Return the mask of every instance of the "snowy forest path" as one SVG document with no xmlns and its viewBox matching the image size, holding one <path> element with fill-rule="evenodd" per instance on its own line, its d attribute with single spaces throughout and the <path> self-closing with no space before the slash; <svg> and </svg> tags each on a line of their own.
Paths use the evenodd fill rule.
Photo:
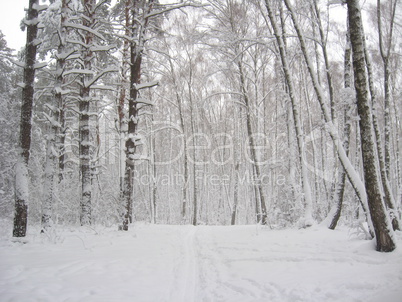
<svg viewBox="0 0 402 302">
<path fill-rule="evenodd" d="M 402 275 L 402 249 L 386 254 L 376 252 L 372 242 L 350 237 L 347 229 L 333 231 L 316 225 L 308 229 L 272 230 L 257 226 L 228 226 L 154 225 L 136 223 L 126 232 L 109 229 L 94 229 L 84 228 L 55 230 L 54 236 L 49 238 L 39 235 L 39 229 L 31 231 L 25 243 L 11 241 L 11 234 L 0 236 L 0 301 L 30 301 L 35 302 L 74 301 L 97 302 L 101 301 L 180 302 L 260 302 L 264 301 L 277 302 L 320 302 L 324 301 L 339 302 L 347 301 L 366 302 L 400 302 Z M 398 232 L 398 240 L 402 243 L 402 233 Z"/>
<path fill-rule="evenodd" d="M 197 248 L 198 244 L 197 237 L 196 238 L 197 228 L 192 226 L 188 226 L 178 235 L 183 238 L 181 242 L 179 257 L 174 266 L 174 278 L 172 286 L 170 290 L 169 301 L 187 302 L 196 301 L 198 284 Z"/>
</svg>

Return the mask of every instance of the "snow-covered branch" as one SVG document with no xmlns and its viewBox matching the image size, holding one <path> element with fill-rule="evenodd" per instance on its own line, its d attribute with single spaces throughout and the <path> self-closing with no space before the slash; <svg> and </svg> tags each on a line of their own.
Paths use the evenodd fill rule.
<svg viewBox="0 0 402 302">
<path fill-rule="evenodd" d="M 140 90 L 146 88 L 150 88 L 158 85 L 160 83 L 157 81 L 154 81 L 145 83 L 138 84 L 134 84 L 134 88 L 137 90 Z"/>
<path fill-rule="evenodd" d="M 80 30 L 86 31 L 93 34 L 94 35 L 103 40 L 106 40 L 103 35 L 96 30 L 93 29 L 83 25 L 69 22 L 66 22 L 65 25 L 67 27 L 74 28 Z"/>
<path fill-rule="evenodd" d="M 166 13 L 173 10 L 191 6 L 192 7 L 203 7 L 207 5 L 205 5 L 200 3 L 190 2 L 182 2 L 184 3 L 179 3 L 171 5 L 160 10 L 156 10 L 149 13 L 150 14 L 145 15 L 145 18 L 148 18 L 156 16 L 162 14 Z"/>
<path fill-rule="evenodd" d="M 107 73 L 114 72 L 118 72 L 119 70 L 115 67 L 111 67 L 103 70 L 96 75 L 91 79 L 88 79 L 90 80 L 84 82 L 84 86 L 86 87 L 90 87 L 91 86 L 100 78 Z"/>
</svg>

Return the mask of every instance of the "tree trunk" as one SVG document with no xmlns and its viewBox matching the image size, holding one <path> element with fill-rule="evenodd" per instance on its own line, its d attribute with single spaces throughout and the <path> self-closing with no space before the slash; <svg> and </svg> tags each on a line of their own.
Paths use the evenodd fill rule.
<svg viewBox="0 0 402 302">
<path fill-rule="evenodd" d="M 58 127 L 52 127 L 50 137 L 47 141 L 46 148 L 45 180 L 44 189 L 44 200 L 42 201 L 41 232 L 46 232 L 51 225 L 52 213 L 54 195 L 55 185 L 54 177 L 55 177 L 57 157 L 55 153 L 56 148 L 55 139 L 58 131 Z"/>
<path fill-rule="evenodd" d="M 128 132 L 128 120 L 126 115 L 128 114 L 125 108 L 126 100 L 126 92 L 127 86 L 131 87 L 130 82 L 127 78 L 127 71 L 130 70 L 130 44 L 128 40 L 124 38 L 123 45 L 123 49 L 121 71 L 121 84 L 120 93 L 117 106 L 118 116 L 119 146 L 119 177 L 120 199 L 124 204 L 125 208 L 122 214 L 123 225 L 125 220 L 124 216 L 126 215 L 127 207 L 126 196 L 127 192 L 126 183 L 126 151 L 126 143 Z M 131 29 L 131 21 L 130 14 L 132 7 L 132 1 L 127 0 L 125 3 L 124 15 L 125 21 L 125 35 L 130 37 Z M 121 227 L 123 230 L 124 226 Z"/>
<path fill-rule="evenodd" d="M 312 204 L 313 204 L 310 185 L 308 179 L 308 173 L 306 165 L 306 161 L 304 148 L 303 133 L 299 115 L 298 106 L 295 99 L 293 84 L 291 78 L 287 60 L 285 46 L 276 23 L 270 2 L 267 0 L 265 2 L 269 17 L 279 49 L 280 56 L 283 70 L 288 91 L 288 95 L 291 101 L 294 125 L 296 132 L 296 137 L 299 156 L 299 160 L 301 167 L 301 180 L 303 189 L 305 204 L 305 211 L 303 220 L 303 226 L 307 227 L 312 225 L 314 221 L 312 214 Z"/>
<path fill-rule="evenodd" d="M 128 226 L 132 221 L 133 191 L 134 167 L 136 144 L 136 138 L 138 122 L 138 106 L 139 90 L 137 86 L 141 81 L 141 68 L 143 55 L 146 39 L 146 32 L 150 16 L 149 15 L 153 8 L 153 0 L 147 2 L 141 3 L 129 0 L 129 4 L 131 11 L 130 35 L 132 39 L 130 41 L 130 88 L 128 110 L 128 135 L 125 146 L 126 158 L 123 195 L 122 200 L 125 206 L 123 218 L 122 230 L 128 231 Z M 139 7 L 142 3 L 143 7 Z M 142 15 L 138 14 L 142 11 Z"/>
<path fill-rule="evenodd" d="M 391 2 L 391 17 L 388 31 L 388 37 L 383 37 L 382 20 L 381 5 L 381 1 L 377 0 L 377 19 L 379 42 L 380 54 L 383 62 L 384 82 L 384 151 L 384 167 L 387 179 L 391 178 L 390 177 L 391 145 L 390 147 L 391 141 L 390 142 L 391 132 L 390 109 L 390 100 L 391 96 L 390 89 L 390 78 L 391 74 L 390 67 L 390 56 L 392 47 L 392 43 L 396 13 L 397 1 Z M 386 41 L 384 46 L 384 40 Z"/>
<path fill-rule="evenodd" d="M 240 80 L 241 90 L 243 97 L 246 109 L 246 122 L 249 147 L 251 155 L 253 175 L 253 183 L 256 194 L 255 198 L 256 200 L 256 205 L 257 219 L 258 223 L 265 225 L 268 223 L 267 218 L 267 211 L 264 192 L 263 191 L 261 180 L 260 164 L 259 163 L 256 152 L 256 148 L 254 140 L 254 135 L 252 127 L 252 122 L 251 111 L 252 109 L 246 88 L 245 77 L 242 64 L 239 60 L 238 65 Z"/>
<path fill-rule="evenodd" d="M 344 58 L 344 84 L 345 92 L 344 90 L 345 98 L 346 102 L 344 112 L 344 143 L 343 143 L 347 157 L 349 154 L 349 145 L 351 129 L 350 109 L 351 107 L 350 102 L 351 104 L 349 89 L 351 89 L 351 74 L 352 70 L 350 38 L 348 33 L 346 36 L 346 44 Z M 343 203 L 345 189 L 346 179 L 346 174 L 345 170 L 341 165 L 340 169 L 339 176 L 340 181 L 335 186 L 334 196 L 335 206 L 336 207 L 329 225 L 328 228 L 334 230 L 336 227 L 340 217 Z"/>
<path fill-rule="evenodd" d="M 383 252 L 388 252 L 392 251 L 396 248 L 391 223 L 387 215 L 381 189 L 381 183 L 376 163 L 375 137 L 373 136 L 372 117 L 372 112 L 369 100 L 368 89 L 368 82 L 366 72 L 366 64 L 364 52 L 364 44 L 363 29 L 360 8 L 358 0 L 349 0 L 347 3 L 348 11 L 350 36 L 353 56 L 353 63 L 358 113 L 360 118 L 359 124 L 360 126 L 362 150 L 364 176 L 369 208 L 376 238 L 377 246 L 377 250 Z"/>
<path fill-rule="evenodd" d="M 197 137 L 196 128 L 196 116 L 197 112 L 196 111 L 197 107 L 193 98 L 192 88 L 193 80 L 193 70 L 191 65 L 192 63 L 191 59 L 189 56 L 190 66 L 190 70 L 189 79 L 187 83 L 189 96 L 190 111 L 191 121 L 191 129 L 193 141 L 193 160 L 192 158 L 193 164 L 193 212 L 192 223 L 195 227 L 198 223 L 198 211 L 199 213 L 198 206 L 199 208 L 198 201 L 198 196 L 197 173 L 197 144 L 196 135 Z"/>
<path fill-rule="evenodd" d="M 65 78 L 63 72 L 65 68 L 67 57 L 65 56 L 66 46 L 66 31 L 65 24 L 67 17 L 67 12 L 68 8 L 66 0 L 62 0 L 61 5 L 61 14 L 60 27 L 58 33 L 59 43 L 57 51 L 56 68 L 56 79 L 53 91 L 54 103 L 51 109 L 50 132 L 47 142 L 45 174 L 45 186 L 44 184 L 45 197 L 42 203 L 42 232 L 45 232 L 51 225 L 51 218 L 53 203 L 54 191 L 56 186 L 54 176 L 56 174 L 58 166 L 58 182 L 63 181 L 64 159 L 64 144 L 65 140 L 64 133 L 64 128 L 65 118 L 64 120 L 65 101 L 63 91 L 65 82 Z"/>
<path fill-rule="evenodd" d="M 387 208 L 394 212 L 395 212 L 396 208 L 395 201 L 387 174 L 385 161 L 384 154 L 382 147 L 382 142 L 378 120 L 376 111 L 377 101 L 373 80 L 373 74 L 371 65 L 371 61 L 368 52 L 365 46 L 365 57 L 367 68 L 369 88 L 370 93 L 371 97 L 372 115 L 374 134 L 379 166 L 381 179 L 381 185 L 384 192 L 384 201 Z M 392 223 L 395 230 L 399 230 L 399 221 L 398 217 L 394 217 Z"/>
<path fill-rule="evenodd" d="M 93 76 L 85 74 L 81 76 L 81 84 L 79 96 L 79 152 L 81 188 L 81 197 L 80 208 L 81 206 L 80 222 L 82 226 L 92 224 L 92 184 L 91 161 L 91 149 L 90 126 L 90 116 L 91 89 L 88 83 Z M 82 52 L 83 70 L 87 71 L 92 69 L 92 63 L 94 56 L 92 51 L 89 46 L 93 43 L 94 36 L 92 32 L 86 31 L 83 37 L 83 42 L 85 45 Z M 83 4 L 85 13 L 82 19 L 83 25 L 89 28 L 92 28 L 95 22 L 95 0 L 85 0 Z"/>
<path fill-rule="evenodd" d="M 135 139 L 135 135 L 137 131 L 138 116 L 137 101 L 139 92 L 135 85 L 140 83 L 141 74 L 142 52 L 139 52 L 136 45 L 132 43 L 130 48 L 131 54 L 130 79 L 130 88 L 129 109 L 128 116 L 129 114 L 128 127 L 128 137 L 125 144 L 126 156 L 126 160 L 124 182 L 124 189 L 123 191 L 125 207 L 125 211 L 123 219 L 123 230 L 127 231 L 130 221 L 132 221 L 132 216 L 131 211 L 133 200 L 133 181 L 134 165 L 136 144 Z"/>
<path fill-rule="evenodd" d="M 234 117 L 233 121 L 239 121 L 235 124 L 234 139 L 234 147 L 233 145 L 234 151 L 234 186 L 233 201 L 233 205 L 231 217 L 231 225 L 235 225 L 237 216 L 239 196 L 239 180 L 240 174 L 239 176 L 240 170 L 240 150 L 241 146 L 240 141 L 240 125 L 242 108 L 240 107 L 234 106 L 233 111 Z"/>
<path fill-rule="evenodd" d="M 20 154 L 16 166 L 15 175 L 16 179 L 15 186 L 15 207 L 13 233 L 13 237 L 25 237 L 27 228 L 27 222 L 29 195 L 29 182 L 28 167 L 30 155 L 32 120 L 32 112 L 34 95 L 35 65 L 37 49 L 37 45 L 35 41 L 37 37 L 38 28 L 37 26 L 39 22 L 38 17 L 38 10 L 34 7 L 39 4 L 39 0 L 30 0 L 27 15 L 27 19 L 28 23 L 27 28 L 26 50 L 23 80 L 24 84 L 22 91 L 22 98 L 19 141 Z"/>
<path fill-rule="evenodd" d="M 55 101 L 55 105 L 57 108 L 57 121 L 59 122 L 59 126 L 56 138 L 57 142 L 58 162 L 58 181 L 61 182 L 64 176 L 63 174 L 65 165 L 65 112 L 66 108 L 65 99 L 63 95 L 63 87 L 65 83 L 65 78 L 62 72 L 65 68 L 67 58 L 63 55 L 66 50 L 66 42 L 67 34 L 65 24 L 67 17 L 68 5 L 67 0 L 62 0 L 61 5 L 61 17 L 59 35 L 59 43 L 57 52 L 61 57 L 57 57 L 56 64 L 56 81 L 54 95 Z"/>
<path fill-rule="evenodd" d="M 297 20 L 288 0 L 284 0 L 286 6 L 289 12 L 300 43 L 300 47 L 304 57 L 313 85 L 321 110 L 326 125 L 326 129 L 334 144 L 339 158 L 351 184 L 357 195 L 361 203 L 366 215 L 368 215 L 369 211 L 367 201 L 367 194 L 363 183 L 358 173 L 351 163 L 347 155 L 339 136 L 337 129 L 333 123 L 326 104 L 325 101 L 325 96 L 321 86 L 318 82 L 311 60 L 307 51 L 305 40 L 300 28 Z M 370 229 L 372 229 L 371 220 L 367 219 Z"/>
<path fill-rule="evenodd" d="M 392 40 L 396 3 L 396 0 L 392 9 L 392 16 L 387 44 L 387 52 L 384 48 L 383 41 L 381 15 L 381 8 L 380 1 L 377 1 L 377 15 L 380 52 L 384 67 L 384 151 L 383 153 L 380 130 L 375 108 L 376 104 L 376 99 L 374 85 L 372 79 L 372 75 L 371 62 L 366 49 L 365 54 L 369 76 L 369 86 L 372 99 L 373 113 L 373 124 L 377 145 L 377 151 L 379 159 L 382 183 L 385 195 L 385 203 L 388 209 L 389 209 L 394 213 L 394 217 L 392 219 L 392 223 L 394 230 L 400 230 L 400 225 L 399 218 L 396 214 L 396 203 L 392 191 L 391 185 L 389 180 L 390 178 L 391 143 L 390 139 L 391 135 L 390 110 L 390 70 L 389 63 Z"/>
<path fill-rule="evenodd" d="M 189 170 L 188 151 L 186 133 L 186 129 L 184 117 L 185 114 L 183 106 L 183 101 L 179 93 L 179 89 L 176 77 L 172 60 L 170 56 L 168 58 L 169 64 L 173 85 L 174 86 L 176 99 L 179 112 L 180 121 L 180 125 L 182 133 L 183 139 L 183 153 L 184 159 L 183 163 L 184 177 L 184 183 L 181 188 L 182 192 L 182 198 L 181 213 L 182 220 L 183 224 L 187 219 L 188 199 L 189 198 L 188 194 Z"/>
</svg>

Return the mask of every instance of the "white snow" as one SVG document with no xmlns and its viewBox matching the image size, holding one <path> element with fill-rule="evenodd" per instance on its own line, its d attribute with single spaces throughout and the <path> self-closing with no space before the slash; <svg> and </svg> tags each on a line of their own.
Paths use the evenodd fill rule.
<svg viewBox="0 0 402 302">
<path fill-rule="evenodd" d="M 128 301 L 152 302 L 159 301 L 185 302 L 196 301 L 221 301 L 242 302 L 253 301 L 286 302 L 303 301 L 310 302 L 335 301 L 394 302 L 401 301 L 402 291 L 402 251 L 398 249 L 391 253 L 376 253 L 373 241 L 365 241 L 349 236 L 347 229 L 332 231 L 319 226 L 298 230 L 271 230 L 258 226 L 235 226 L 231 227 L 209 226 L 178 226 L 135 224 L 126 232 L 96 227 L 92 229 L 86 228 L 56 229 L 45 235 L 39 235 L 39 229 L 31 227 L 25 243 L 14 242 L 3 226 L 1 231 L 0 248 L 0 300 L 5 302 L 18 301 L 87 301 L 123 302 Z M 402 241 L 402 234 L 398 232 L 398 241 Z"/>
</svg>

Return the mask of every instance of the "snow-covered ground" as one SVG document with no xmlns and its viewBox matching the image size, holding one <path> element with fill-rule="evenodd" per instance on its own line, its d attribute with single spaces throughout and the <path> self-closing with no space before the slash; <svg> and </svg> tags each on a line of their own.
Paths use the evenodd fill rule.
<svg viewBox="0 0 402 302">
<path fill-rule="evenodd" d="M 373 247 L 373 242 L 360 240 L 350 236 L 348 230 L 332 231 L 316 226 L 309 229 L 295 230 L 271 230 L 257 226 L 218 227 L 214 226 L 174 226 L 137 224 L 127 232 L 120 232 L 109 229 L 66 229 L 55 232 L 49 237 L 39 235 L 32 228 L 26 243 L 16 242 L 3 234 L 0 243 L 0 302 L 50 301 L 120 302 L 146 302 L 169 301 L 176 302 L 221 301 L 240 302 L 255 301 L 268 302 L 327 301 L 402 302 L 402 235 L 398 233 L 399 249 L 391 253 L 377 253 Z"/>
</svg>

